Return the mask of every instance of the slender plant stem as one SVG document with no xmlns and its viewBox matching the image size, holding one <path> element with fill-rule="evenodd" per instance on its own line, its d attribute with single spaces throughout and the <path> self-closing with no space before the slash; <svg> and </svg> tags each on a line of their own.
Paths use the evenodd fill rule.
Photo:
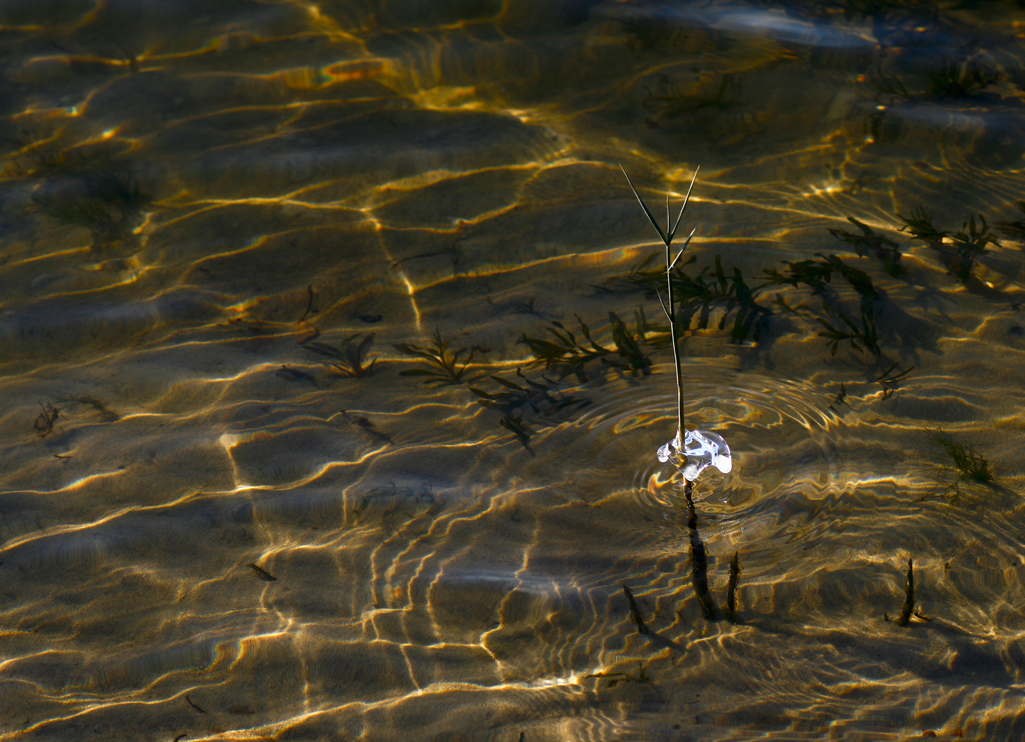
<svg viewBox="0 0 1025 742">
<path fill-rule="evenodd" d="M 670 325 L 671 340 L 674 359 L 677 391 L 678 428 L 677 435 L 680 450 L 682 451 L 685 434 L 684 419 L 683 380 L 677 332 L 676 315 L 671 276 L 672 263 L 670 261 L 670 248 L 667 240 L 665 248 L 667 283 L 668 310 L 667 314 Z M 669 201 L 667 193 L 667 224 L 668 222 L 668 205 Z"/>
<path fill-rule="evenodd" d="M 685 440 L 684 409 L 682 368 L 679 351 L 678 334 L 671 276 L 672 269 L 688 246 L 696 231 L 692 229 L 676 258 L 671 260 L 670 247 L 695 184 L 698 172 L 696 168 L 675 223 L 672 224 L 669 201 L 670 197 L 668 191 L 666 197 L 666 214 L 667 224 L 665 232 L 660 227 L 637 191 L 625 170 L 621 165 L 623 171 L 634 194 L 648 219 L 659 235 L 665 246 L 668 307 L 659 294 L 659 300 L 669 321 L 676 375 L 678 426 L 676 439 L 679 443 L 678 450 L 682 453 Z"/>
</svg>

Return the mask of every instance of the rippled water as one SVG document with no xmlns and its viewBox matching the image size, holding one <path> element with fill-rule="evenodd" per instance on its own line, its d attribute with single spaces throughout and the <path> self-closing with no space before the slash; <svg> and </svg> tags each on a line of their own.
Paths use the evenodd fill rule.
<svg viewBox="0 0 1025 742">
<path fill-rule="evenodd" d="M 641 0 L 368 0 L 195 2 L 179 0 L 8 0 L 1 6 L 0 391 L 0 740 L 657 740 L 1015 738 L 1025 735 L 1025 577 L 1021 448 L 1025 311 L 1020 280 L 1025 229 L 1025 13 L 1013 2 L 648 2 Z M 709 472 L 695 485 L 692 528 L 680 480 L 654 454 L 675 432 L 673 360 L 655 290 L 662 253 L 619 168 L 621 162 L 657 215 L 667 188 L 675 206 L 701 166 L 685 229 L 697 228 L 680 280 L 687 424 L 724 435 L 735 455 L 732 473 Z M 703 545 L 716 620 L 707 620 L 695 587 L 694 544 Z M 900 627 L 908 560 L 913 558 L 916 616 Z M 734 621 L 724 615 L 732 555 L 741 564 Z"/>
</svg>

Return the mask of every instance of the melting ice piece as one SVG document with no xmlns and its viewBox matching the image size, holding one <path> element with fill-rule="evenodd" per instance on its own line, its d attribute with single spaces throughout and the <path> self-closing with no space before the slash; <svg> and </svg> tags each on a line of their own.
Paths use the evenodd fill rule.
<svg viewBox="0 0 1025 742">
<path fill-rule="evenodd" d="M 729 473 L 732 468 L 732 460 L 730 450 L 724 439 L 714 432 L 696 430 L 687 432 L 682 447 L 679 435 L 659 448 L 658 457 L 661 462 L 670 462 L 681 470 L 686 480 L 694 481 L 709 466 L 713 466 L 723 473 Z"/>
</svg>

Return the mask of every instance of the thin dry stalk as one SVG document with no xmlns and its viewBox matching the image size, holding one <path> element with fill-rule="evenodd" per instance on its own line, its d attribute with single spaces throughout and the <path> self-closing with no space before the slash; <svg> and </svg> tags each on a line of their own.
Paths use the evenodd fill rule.
<svg viewBox="0 0 1025 742">
<path fill-rule="evenodd" d="M 696 181 L 699 168 L 695 172 L 675 222 L 671 222 L 670 205 L 670 193 L 666 194 L 666 211 L 667 225 L 665 231 L 661 228 L 637 191 L 625 169 L 620 165 L 622 171 L 647 218 L 657 232 L 665 247 L 666 274 L 668 306 L 659 293 L 659 301 L 669 321 L 675 366 L 677 391 L 678 427 L 677 434 L 678 450 L 682 452 L 685 438 L 682 369 L 679 351 L 678 334 L 671 276 L 671 272 L 694 236 L 696 228 L 688 235 L 676 258 L 671 260 L 671 246 Z"/>
</svg>

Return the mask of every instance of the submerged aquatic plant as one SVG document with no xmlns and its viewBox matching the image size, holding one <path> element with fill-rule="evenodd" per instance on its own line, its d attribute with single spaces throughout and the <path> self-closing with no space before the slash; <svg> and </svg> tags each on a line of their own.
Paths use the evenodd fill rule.
<svg viewBox="0 0 1025 742">
<path fill-rule="evenodd" d="M 625 169 L 621 167 L 630 187 L 648 220 L 659 236 L 665 247 L 667 301 L 662 301 L 661 292 L 656 292 L 660 303 L 669 322 L 675 369 L 677 393 L 677 431 L 674 438 L 658 449 L 658 459 L 663 462 L 670 461 L 682 471 L 686 483 L 695 480 L 705 468 L 712 465 L 725 474 L 732 470 L 732 463 L 730 451 L 724 439 L 719 434 L 703 431 L 686 431 L 684 418 L 683 379 L 679 350 L 677 318 L 673 295 L 672 272 L 695 234 L 696 228 L 690 232 L 675 259 L 671 256 L 671 246 L 696 181 L 697 175 L 695 171 L 675 222 L 671 218 L 669 194 L 666 195 L 666 230 L 661 228 L 636 189 Z"/>
<path fill-rule="evenodd" d="M 1016 204 L 1023 217 L 1013 221 L 1006 221 L 998 222 L 997 225 L 1004 234 L 1011 238 L 1020 242 L 1025 242 L 1025 200 L 1018 200 Z"/>
<path fill-rule="evenodd" d="M 977 258 L 983 253 L 988 245 L 999 246 L 1000 244 L 983 215 L 971 215 L 962 225 L 961 231 L 955 232 L 937 229 L 932 222 L 932 217 L 921 209 L 916 209 L 910 218 L 897 213 L 898 218 L 905 223 L 901 230 L 924 242 L 930 247 L 945 253 L 948 260 L 948 273 L 956 276 L 964 284 L 969 281 Z"/>
<path fill-rule="evenodd" d="M 32 195 L 32 201 L 50 218 L 66 227 L 84 227 L 92 233 L 94 244 L 103 244 L 115 241 L 124 235 L 130 218 L 145 204 L 149 197 L 142 191 L 134 175 L 128 170 L 108 168 L 66 173 L 61 177 L 46 181 L 36 188 Z"/>
<path fill-rule="evenodd" d="M 861 351 L 859 341 L 875 354 L 879 355 L 881 350 L 878 344 L 877 331 L 872 315 L 863 311 L 861 317 L 863 326 L 859 328 L 849 317 L 840 310 L 836 310 L 840 319 L 849 329 L 838 328 L 823 318 L 818 318 L 819 323 L 826 329 L 818 334 L 831 341 L 831 355 L 836 355 L 839 342 L 844 340 L 848 341 L 853 349 Z"/>
<path fill-rule="evenodd" d="M 944 239 L 950 236 L 950 232 L 939 230 L 932 224 L 932 216 L 921 207 L 913 209 L 911 217 L 906 217 L 898 212 L 897 216 L 905 225 L 898 230 L 907 233 L 913 237 L 921 240 L 930 246 L 935 247 L 942 243 Z"/>
<path fill-rule="evenodd" d="M 871 227 L 852 217 L 847 217 L 848 221 L 860 229 L 861 234 L 852 233 L 841 229 L 829 229 L 830 233 L 835 237 L 853 246 L 860 258 L 867 252 L 871 252 L 881 260 L 887 273 L 892 277 L 898 277 L 903 273 L 903 269 L 899 264 L 901 254 L 898 244 L 890 238 L 875 232 Z"/>
<path fill-rule="evenodd" d="M 546 370 L 554 370 L 563 378 L 573 373 L 581 383 L 588 381 L 585 366 L 591 361 L 599 359 L 608 366 L 630 371 L 633 376 L 650 374 L 651 361 L 642 351 L 626 325 L 613 311 L 609 315 L 615 348 L 608 348 L 595 341 L 587 324 L 576 314 L 581 339 L 561 322 L 553 319 L 546 328 L 550 338 L 522 335 L 519 342 L 528 346 L 534 355 L 537 362 L 544 362 Z M 644 329 L 642 321 L 638 319 L 638 334 L 643 335 Z"/>
<path fill-rule="evenodd" d="M 532 434 L 523 418 L 524 412 L 528 407 L 533 413 L 547 416 L 566 410 L 578 409 L 589 405 L 590 401 L 562 393 L 556 384 L 542 375 L 538 381 L 526 377 L 518 368 L 516 374 L 524 385 L 493 375 L 489 377 L 502 388 L 494 392 L 487 391 L 477 386 L 470 386 L 469 390 L 478 397 L 478 401 L 481 405 L 498 410 L 501 414 L 500 425 L 515 434 L 526 449 Z"/>
<path fill-rule="evenodd" d="M 927 96 L 940 99 L 949 98 L 970 98 L 999 79 L 999 74 L 989 69 L 983 68 L 971 60 L 955 61 L 951 60 L 939 69 L 928 73 L 929 81 L 926 91 Z"/>
<path fill-rule="evenodd" d="M 838 326 L 823 317 L 815 318 L 825 329 L 818 334 L 831 342 L 831 354 L 835 355 L 841 341 L 848 341 L 855 350 L 862 351 L 862 345 L 876 355 L 880 354 L 873 306 L 879 295 L 867 273 L 846 264 L 838 256 L 817 254 L 815 260 L 806 260 L 795 262 L 785 261 L 787 266 L 785 273 L 775 268 L 763 270 L 769 284 L 789 285 L 795 288 L 805 285 L 822 298 L 826 311 L 837 316 L 843 325 Z M 834 273 L 839 273 L 860 297 L 861 328 L 851 320 L 836 303 L 828 298 L 825 286 L 830 283 Z"/>
<path fill-rule="evenodd" d="M 952 234 L 952 240 L 955 253 L 950 262 L 949 271 L 952 275 L 956 275 L 962 283 L 967 283 L 969 279 L 977 257 L 985 250 L 987 245 L 999 246 L 999 242 L 990 230 L 984 216 L 980 214 L 978 226 L 974 215 L 962 224 L 962 231 Z"/>
<path fill-rule="evenodd" d="M 766 320 L 773 312 L 757 302 L 755 295 L 758 289 L 748 286 L 739 268 L 734 266 L 730 275 L 722 266 L 720 257 L 716 256 L 713 269 L 706 265 L 693 277 L 682 269 L 696 260 L 693 256 L 677 263 L 676 269 L 668 278 L 677 296 L 675 309 L 678 327 L 689 327 L 697 315 L 696 329 L 708 329 L 713 306 L 724 310 L 717 329 L 723 330 L 734 311 L 730 334 L 732 342 L 741 343 L 750 340 L 757 342 Z M 657 296 L 665 279 L 665 269 L 649 268 L 656 256 L 651 256 L 633 266 L 627 275 L 609 279 L 596 287 L 599 291 L 613 292 L 632 289 L 643 290 L 648 296 Z"/>
<path fill-rule="evenodd" d="M 900 382 L 905 380 L 906 376 L 915 369 L 915 365 L 903 370 L 898 370 L 899 365 L 899 361 L 893 364 L 876 379 L 876 382 L 880 384 L 883 388 L 883 399 L 888 399 L 899 386 Z"/>
<path fill-rule="evenodd" d="M 368 367 L 364 365 L 367 352 L 375 337 L 375 333 L 370 333 L 361 340 L 362 333 L 357 333 L 347 338 L 340 347 L 336 348 L 325 343 L 315 342 L 307 342 L 303 347 L 307 350 L 329 359 L 323 362 L 330 366 L 341 376 L 356 378 L 362 378 L 372 375 L 376 360 L 372 361 Z"/>
<path fill-rule="evenodd" d="M 994 476 L 989 467 L 988 461 L 975 449 L 956 441 L 947 433 L 937 430 L 932 433 L 933 440 L 940 446 L 950 463 L 946 468 L 956 472 L 956 478 L 947 485 L 955 500 L 960 494 L 960 485 L 964 482 L 971 482 L 988 485 L 993 482 Z"/>
<path fill-rule="evenodd" d="M 420 358 L 425 362 L 427 368 L 404 370 L 399 375 L 424 377 L 422 382 L 429 386 L 441 386 L 462 384 L 469 381 L 468 370 L 473 360 L 477 355 L 490 352 L 490 349 L 477 345 L 453 349 L 451 341 L 442 339 L 439 329 L 435 329 L 432 342 L 425 344 L 401 343 L 393 345 L 400 352 Z"/>
</svg>

